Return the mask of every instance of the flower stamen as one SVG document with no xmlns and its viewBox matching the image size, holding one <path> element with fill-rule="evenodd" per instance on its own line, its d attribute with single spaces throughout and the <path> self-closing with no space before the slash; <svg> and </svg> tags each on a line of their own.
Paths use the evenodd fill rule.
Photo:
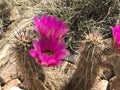
<svg viewBox="0 0 120 90">
<path fill-rule="evenodd" d="M 42 53 L 47 53 L 49 56 L 55 53 L 51 50 L 49 49 L 47 49 Z"/>
</svg>

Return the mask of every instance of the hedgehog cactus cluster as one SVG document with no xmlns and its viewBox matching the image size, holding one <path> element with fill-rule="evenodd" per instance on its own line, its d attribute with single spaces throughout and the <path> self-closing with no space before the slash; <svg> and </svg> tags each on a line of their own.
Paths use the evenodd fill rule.
<svg viewBox="0 0 120 90">
<path fill-rule="evenodd" d="M 64 41 L 64 37 L 68 31 L 68 29 L 66 23 L 65 23 L 61 20 L 59 20 L 56 16 L 48 15 L 43 14 L 40 19 L 36 16 L 34 18 L 35 30 L 40 36 L 40 37 L 33 41 L 33 43 L 34 49 L 31 49 L 29 52 L 32 57 L 36 59 L 34 60 L 39 64 L 41 64 L 47 66 L 56 66 L 60 64 L 62 59 L 64 59 L 69 53 L 70 52 L 66 49 L 66 45 Z"/>
<path fill-rule="evenodd" d="M 102 87 L 105 90 L 120 90 L 120 33 L 120 29 L 119 4 L 119 0 L 98 0 L 97 2 L 94 0 L 20 0 L 10 0 L 2 0 L 0 3 L 1 7 L 0 8 L 1 17 L 0 18 L 0 51 L 0 90 L 7 90 L 5 86 L 9 86 L 9 83 L 15 79 L 19 80 L 21 84 L 13 85 L 22 89 L 27 90 L 103 90 Z M 115 25 L 115 21 L 118 20 L 118 21 Z M 111 28 L 110 25 L 114 25 Z M 100 81 L 105 81 L 105 83 L 103 82 Z"/>
</svg>

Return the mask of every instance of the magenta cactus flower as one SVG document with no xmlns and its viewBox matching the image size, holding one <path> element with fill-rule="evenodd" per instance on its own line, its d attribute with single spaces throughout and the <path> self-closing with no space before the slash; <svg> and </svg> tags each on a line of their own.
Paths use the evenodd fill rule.
<svg viewBox="0 0 120 90">
<path fill-rule="evenodd" d="M 114 44 L 116 45 L 119 50 L 120 48 L 120 25 L 118 24 L 117 24 L 113 27 L 112 28 L 112 32 L 114 40 Z"/>
<path fill-rule="evenodd" d="M 47 66 L 56 66 L 60 64 L 62 59 L 64 59 L 69 53 L 70 52 L 66 49 L 66 45 L 64 41 L 62 40 L 60 40 L 52 38 L 46 38 L 42 37 L 37 40 L 33 41 L 33 43 L 34 49 L 31 49 L 29 52 L 32 57 L 35 58 L 36 62 L 39 64 L 41 64 Z"/>
<path fill-rule="evenodd" d="M 40 18 L 40 20 L 36 15 L 34 18 L 34 22 L 35 26 L 34 26 L 36 31 L 43 37 L 49 37 L 47 38 L 51 37 L 56 38 L 60 38 L 64 37 L 64 36 L 68 31 L 68 29 L 66 23 L 65 23 L 61 20 L 56 17 L 57 16 L 47 15 L 43 14 Z"/>
</svg>

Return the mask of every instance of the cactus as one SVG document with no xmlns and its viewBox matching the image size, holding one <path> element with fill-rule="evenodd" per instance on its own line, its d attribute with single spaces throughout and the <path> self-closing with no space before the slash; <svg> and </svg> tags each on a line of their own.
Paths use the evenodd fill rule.
<svg viewBox="0 0 120 90">
<path fill-rule="evenodd" d="M 18 67 L 18 71 L 20 80 L 23 82 L 23 87 L 24 87 L 29 90 L 44 90 L 43 87 L 43 85 L 42 85 L 44 81 L 45 78 L 43 69 L 40 65 L 36 64 L 34 60 L 29 54 L 29 50 L 32 46 L 31 45 L 32 39 L 33 41 L 35 34 L 31 31 L 33 30 L 20 30 L 22 31 L 18 31 L 14 34 L 13 45 L 14 43 L 13 47 L 11 47 L 12 50 L 15 56 Z"/>
<path fill-rule="evenodd" d="M 100 46 L 104 46 L 102 42 L 102 36 L 101 34 L 96 32 L 92 32 L 92 33 L 86 35 L 85 38 L 86 42 L 84 43 L 84 47 L 81 52 L 80 55 L 79 60 L 78 58 L 78 63 L 77 68 L 74 74 L 73 75 L 73 76 L 69 82 L 64 88 L 64 90 L 90 90 L 92 87 L 96 78 L 99 67 L 99 65 L 101 62 L 101 55 L 102 47 Z"/>
</svg>

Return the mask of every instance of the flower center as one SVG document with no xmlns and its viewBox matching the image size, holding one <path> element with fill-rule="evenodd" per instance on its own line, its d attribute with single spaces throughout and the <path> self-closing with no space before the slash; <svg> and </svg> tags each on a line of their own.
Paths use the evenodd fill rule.
<svg viewBox="0 0 120 90">
<path fill-rule="evenodd" d="M 47 49 L 43 52 L 46 53 L 49 55 L 51 55 L 55 53 L 51 50 L 49 49 Z"/>
</svg>

